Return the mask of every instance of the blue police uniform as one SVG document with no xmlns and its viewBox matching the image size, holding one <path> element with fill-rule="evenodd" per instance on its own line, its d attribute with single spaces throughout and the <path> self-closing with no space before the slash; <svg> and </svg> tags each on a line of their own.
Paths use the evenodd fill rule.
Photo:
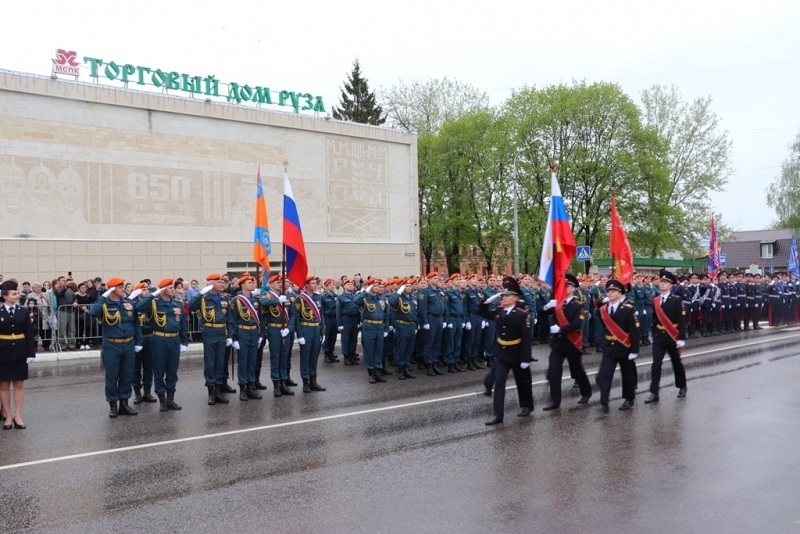
<svg viewBox="0 0 800 534">
<path fill-rule="evenodd" d="M 368 372 L 370 383 L 385 382 L 381 375 L 384 339 L 388 335 L 389 325 L 388 303 L 378 295 L 371 294 L 366 291 L 362 291 L 355 295 L 354 301 L 360 312 L 362 320 L 362 343 L 364 350 L 364 359 Z"/>
<path fill-rule="evenodd" d="M 410 371 L 411 358 L 415 347 L 415 335 L 420 326 L 419 322 L 418 301 L 414 294 L 400 294 L 394 293 L 387 298 L 392 314 L 392 324 L 395 333 L 394 362 L 398 375 L 398 379 L 403 380 L 407 378 L 417 378 Z"/>
<path fill-rule="evenodd" d="M 292 306 L 294 326 L 291 330 L 295 333 L 297 339 L 301 339 L 305 341 L 300 347 L 300 369 L 304 392 L 319 391 L 327 390 L 317 383 L 317 363 L 321 346 L 321 340 L 324 329 L 324 317 L 320 310 L 320 304 L 316 295 L 310 295 L 304 292 L 295 298 Z"/>
</svg>

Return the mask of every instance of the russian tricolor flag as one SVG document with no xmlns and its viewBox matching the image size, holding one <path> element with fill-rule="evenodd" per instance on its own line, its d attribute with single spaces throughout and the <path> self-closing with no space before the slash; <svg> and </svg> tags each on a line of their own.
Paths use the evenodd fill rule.
<svg viewBox="0 0 800 534">
<path fill-rule="evenodd" d="M 554 293 L 554 299 L 560 302 L 565 299 L 566 291 L 565 275 L 576 252 L 576 242 L 572 232 L 560 188 L 557 179 L 555 164 L 551 164 L 551 201 L 545 233 L 540 265 L 539 278 L 552 286 Z"/>
<path fill-rule="evenodd" d="M 284 172 L 284 207 L 283 230 L 283 243 L 286 248 L 286 277 L 295 284 L 302 288 L 305 284 L 308 268 L 304 242 L 298 212 L 288 174 Z"/>
</svg>

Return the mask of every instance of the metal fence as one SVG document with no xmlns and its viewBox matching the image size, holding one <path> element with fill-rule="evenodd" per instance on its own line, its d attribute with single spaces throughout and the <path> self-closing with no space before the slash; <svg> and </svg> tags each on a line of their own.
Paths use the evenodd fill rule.
<svg viewBox="0 0 800 534">
<path fill-rule="evenodd" d="M 52 351 L 56 352 L 70 350 L 84 350 L 99 349 L 102 341 L 102 324 L 88 313 L 91 305 L 81 305 L 76 304 L 59 306 L 55 311 L 49 304 L 29 305 L 34 323 L 34 328 L 37 338 L 37 350 Z M 199 329 L 198 312 L 188 314 L 190 340 L 198 341 L 202 338 Z"/>
</svg>

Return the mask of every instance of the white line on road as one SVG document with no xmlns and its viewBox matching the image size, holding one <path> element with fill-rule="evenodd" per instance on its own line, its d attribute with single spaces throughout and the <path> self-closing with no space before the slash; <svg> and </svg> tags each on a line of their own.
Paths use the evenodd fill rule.
<svg viewBox="0 0 800 534">
<path fill-rule="evenodd" d="M 483 394 L 482 392 L 467 393 L 370 409 L 273 424 L 255 427 L 168 440 L 82 453 L 0 466 L 0 471 L 90 457 L 176 444 L 259 431 L 338 419 L 355 416 L 449 401 L 471 397 Z M 777 338 L 773 338 L 737 345 L 737 349 L 791 338 L 800 337 L 800 333 Z M 683 355 L 682 359 L 692 358 L 733 349 L 731 347 L 722 347 Z M 547 385 L 547 380 L 533 381 L 533 385 Z M 651 361 L 637 363 L 637 366 L 649 365 Z M 597 375 L 596 371 L 586 373 L 590 376 Z M 513 389 L 517 386 L 507 386 L 507 390 Z M 568 376 L 562 380 L 571 380 Z"/>
</svg>

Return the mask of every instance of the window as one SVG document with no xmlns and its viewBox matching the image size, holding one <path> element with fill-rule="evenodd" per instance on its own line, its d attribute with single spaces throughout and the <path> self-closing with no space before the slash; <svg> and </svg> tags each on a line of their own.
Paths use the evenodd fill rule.
<svg viewBox="0 0 800 534">
<path fill-rule="evenodd" d="M 772 259 L 774 256 L 774 243 L 761 243 L 761 259 Z"/>
</svg>

